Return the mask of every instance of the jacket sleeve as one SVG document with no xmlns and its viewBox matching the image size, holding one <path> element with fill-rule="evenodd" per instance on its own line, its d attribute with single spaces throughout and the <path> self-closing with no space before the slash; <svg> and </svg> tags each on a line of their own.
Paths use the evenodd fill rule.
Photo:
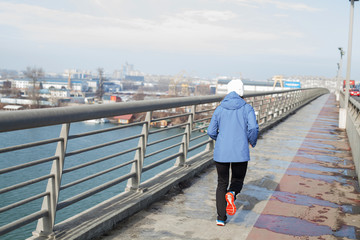
<svg viewBox="0 0 360 240">
<path fill-rule="evenodd" d="M 219 110 L 219 108 L 216 108 L 214 112 L 209 125 L 207 131 L 208 136 L 214 140 L 218 139 L 217 138 L 218 132 L 218 117 L 217 117 Z"/>
<path fill-rule="evenodd" d="M 257 142 L 258 135 L 259 129 L 256 118 L 254 110 L 249 104 L 248 106 L 248 129 L 247 134 L 248 140 L 252 147 L 255 147 Z"/>
</svg>

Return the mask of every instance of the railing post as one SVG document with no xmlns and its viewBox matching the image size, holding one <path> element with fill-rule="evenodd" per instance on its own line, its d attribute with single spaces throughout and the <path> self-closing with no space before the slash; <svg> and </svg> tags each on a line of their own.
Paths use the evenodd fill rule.
<svg viewBox="0 0 360 240">
<path fill-rule="evenodd" d="M 68 123 L 63 124 L 61 129 L 60 136 L 63 140 L 58 142 L 55 154 L 56 158 L 53 162 L 51 170 L 51 174 L 55 176 L 49 180 L 47 185 L 46 190 L 49 194 L 48 196 L 44 197 L 41 210 L 48 210 L 48 215 L 38 220 L 36 229 L 33 233 L 32 232 L 33 236 L 27 239 L 55 239 L 53 229 L 55 222 L 56 210 L 59 197 L 60 186 L 61 182 L 66 150 L 68 139 L 70 124 Z"/>
<path fill-rule="evenodd" d="M 209 152 L 214 150 L 215 144 L 215 140 L 211 141 L 210 142 L 206 144 L 205 151 L 209 151 Z M 219 104 L 218 102 L 217 107 Z M 209 139 L 211 138 L 209 137 L 208 137 Z M 195 108 L 194 111 L 195 113 Z"/>
<path fill-rule="evenodd" d="M 136 173 L 135 177 L 129 179 L 127 185 L 125 189 L 125 191 L 135 190 L 138 191 L 140 186 L 142 171 L 145 156 L 149 132 L 150 125 L 152 117 L 152 111 L 148 111 L 146 115 L 144 124 L 143 125 L 141 135 L 142 135 L 139 140 L 138 145 L 138 149 L 135 154 L 135 158 L 136 160 L 137 161 L 132 164 L 131 173 Z"/>
<path fill-rule="evenodd" d="M 178 157 L 175 163 L 175 166 L 185 166 L 185 164 L 187 157 L 190 141 L 191 133 L 193 128 L 193 124 L 196 107 L 194 104 L 191 108 L 191 111 L 189 116 L 188 117 L 187 125 L 186 126 L 184 131 L 185 135 L 184 133 L 182 140 L 182 143 L 179 150 L 182 154 L 180 157 Z"/>
<path fill-rule="evenodd" d="M 296 105 L 296 91 L 294 91 L 290 93 L 291 99 L 290 98 L 289 110 L 293 109 Z"/>
<path fill-rule="evenodd" d="M 297 106 L 301 105 L 301 104 L 303 100 L 302 95 L 303 97 L 303 93 L 304 91 L 303 90 L 299 90 L 298 92 L 297 90 L 296 97 L 296 104 Z"/>
</svg>

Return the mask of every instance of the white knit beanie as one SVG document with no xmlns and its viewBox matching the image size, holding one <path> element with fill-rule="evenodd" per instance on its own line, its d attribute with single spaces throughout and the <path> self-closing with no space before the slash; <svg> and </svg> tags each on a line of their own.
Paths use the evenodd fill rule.
<svg viewBox="0 0 360 240">
<path fill-rule="evenodd" d="M 231 80 L 227 85 L 227 93 L 229 93 L 233 91 L 235 91 L 238 95 L 243 96 L 244 92 L 244 88 L 243 83 L 240 79 L 233 79 L 235 80 Z"/>
</svg>

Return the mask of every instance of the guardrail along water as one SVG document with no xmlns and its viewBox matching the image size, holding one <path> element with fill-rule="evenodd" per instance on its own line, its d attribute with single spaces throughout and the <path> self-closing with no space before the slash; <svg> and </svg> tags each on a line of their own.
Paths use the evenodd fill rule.
<svg viewBox="0 0 360 240">
<path fill-rule="evenodd" d="M 360 102 L 355 100 L 355 98 L 350 97 L 348 103 L 348 107 L 346 115 L 346 131 L 349 141 L 353 158 L 355 163 L 356 171 L 359 180 L 360 178 L 360 149 L 359 145 L 360 141 Z M 344 92 L 340 92 L 340 106 L 343 107 L 345 106 L 345 96 Z"/>
<path fill-rule="evenodd" d="M 187 162 L 196 155 L 213 152 L 213 141 L 207 137 L 206 130 L 214 110 L 224 96 L 211 96 L 172 98 L 135 102 L 30 110 L 14 112 L 0 112 L 0 208 L 1 218 L 0 235 L 2 239 L 26 238 L 33 239 L 44 239 L 54 236 L 54 229 L 61 222 L 74 217 L 102 202 L 127 191 L 138 193 L 142 183 L 151 178 L 156 178 L 159 173 L 172 169 L 188 167 Z M 244 96 L 245 100 L 254 107 L 261 132 L 302 106 L 323 94 L 328 93 L 327 89 L 319 88 L 249 94 Z M 127 114 L 144 115 L 139 121 L 125 125 L 109 124 L 91 126 L 81 122 L 85 120 L 107 118 Z M 167 122 L 167 127 L 160 128 L 161 123 Z"/>
</svg>

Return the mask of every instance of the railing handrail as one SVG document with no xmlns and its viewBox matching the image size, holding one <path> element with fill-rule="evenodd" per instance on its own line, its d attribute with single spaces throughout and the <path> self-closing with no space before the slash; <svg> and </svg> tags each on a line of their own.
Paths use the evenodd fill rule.
<svg viewBox="0 0 360 240">
<path fill-rule="evenodd" d="M 211 95 L 207 96 L 185 97 L 167 98 L 154 100 L 150 100 L 104 104 L 87 105 L 39 109 L 16 111 L 4 111 L 0 112 L 0 132 L 3 132 L 31 128 L 48 126 L 74 122 L 85 121 L 85 120 L 116 116 L 150 111 L 154 111 L 167 108 L 174 108 L 178 107 L 202 104 L 220 101 L 224 98 L 225 95 Z M 289 90 L 244 94 L 244 98 L 263 96 L 266 95 L 283 93 L 302 90 L 312 90 L 310 89 L 295 89 Z"/>
<path fill-rule="evenodd" d="M 345 117 L 342 115 L 345 120 L 344 122 L 345 122 L 344 126 L 348 137 L 352 155 L 355 164 L 355 168 L 360 184 L 360 150 L 358 146 L 359 146 L 360 138 L 360 102 L 355 99 L 356 98 L 349 97 L 348 106 L 347 112 L 345 109 Z M 344 91 L 340 91 L 340 106 L 344 111 L 345 105 L 345 93 Z"/>
<path fill-rule="evenodd" d="M 349 100 L 356 108 L 360 110 L 360 102 L 359 102 L 352 98 L 349 98 Z"/>
<path fill-rule="evenodd" d="M 101 104 L 77 106 L 62 107 L 42 109 L 38 109 L 7 112 L 8 111 L 0 112 L 0 132 L 47 126 L 88 120 L 114 116 L 158 110 L 166 108 L 174 108 L 186 105 L 195 105 L 219 101 L 225 96 L 221 95 L 215 95 L 213 96 L 206 96 L 183 98 L 168 98 L 156 100 L 149 100 L 129 102 L 124 102 L 108 104 Z"/>
</svg>

